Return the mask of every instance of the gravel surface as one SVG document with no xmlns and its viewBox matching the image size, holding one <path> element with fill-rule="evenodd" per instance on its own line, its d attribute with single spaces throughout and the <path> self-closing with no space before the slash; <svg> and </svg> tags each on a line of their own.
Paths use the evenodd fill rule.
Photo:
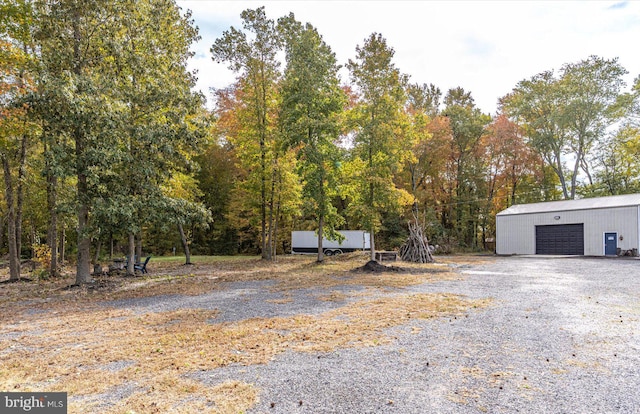
<svg viewBox="0 0 640 414">
<path fill-rule="evenodd" d="M 344 306 L 344 302 L 323 301 L 318 298 L 330 292 L 340 292 L 346 295 L 355 294 L 364 290 L 364 288 L 351 286 L 335 286 L 328 290 L 317 288 L 283 292 L 269 290 L 275 283 L 271 281 L 250 281 L 242 282 L 228 283 L 224 288 L 207 293 L 194 296 L 178 295 L 168 295 L 126 299 L 104 302 L 104 305 L 112 307 L 124 307 L 132 309 L 141 314 L 149 312 L 166 312 L 185 309 L 193 309 L 216 310 L 220 312 L 215 319 L 211 319 L 211 323 L 231 322 L 253 318 L 263 318 L 293 316 L 298 314 L 317 315 L 339 307 Z"/>
<path fill-rule="evenodd" d="M 397 339 L 390 344 L 371 348 L 341 350 L 330 353 L 284 353 L 266 365 L 229 367 L 197 373 L 193 376 L 213 386 L 228 380 L 245 381 L 260 389 L 260 402 L 250 413 L 587 413 L 640 413 L 640 261 L 584 258 L 501 257 L 486 264 L 463 266 L 457 270 L 463 274 L 462 279 L 425 284 L 407 289 L 413 292 L 443 292 L 460 294 L 472 298 L 494 298 L 492 307 L 470 311 L 465 317 L 411 321 L 410 325 L 394 328 L 392 333 Z M 317 300 L 316 293 L 307 290 L 287 293 L 292 300 L 290 305 L 271 306 L 265 299 L 263 286 L 244 284 L 225 292 L 216 292 L 190 299 L 168 297 L 164 305 L 141 303 L 135 305 L 142 311 L 156 307 L 200 307 L 209 302 L 222 311 L 222 320 L 234 320 L 255 316 L 284 316 L 297 313 L 314 314 L 325 311 L 336 304 Z M 273 293 L 275 299 L 282 298 L 282 293 Z"/>
</svg>

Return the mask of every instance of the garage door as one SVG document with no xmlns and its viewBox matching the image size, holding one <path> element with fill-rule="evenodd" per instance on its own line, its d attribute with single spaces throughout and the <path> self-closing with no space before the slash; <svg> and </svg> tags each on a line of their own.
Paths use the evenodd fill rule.
<svg viewBox="0 0 640 414">
<path fill-rule="evenodd" d="M 584 255 L 584 228 L 583 224 L 569 224 L 565 225 L 558 225 L 536 226 L 536 254 L 561 255 Z"/>
</svg>

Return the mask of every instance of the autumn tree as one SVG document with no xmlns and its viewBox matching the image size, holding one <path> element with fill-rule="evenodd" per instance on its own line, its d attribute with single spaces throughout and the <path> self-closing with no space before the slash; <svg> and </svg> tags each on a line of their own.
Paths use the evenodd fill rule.
<svg viewBox="0 0 640 414">
<path fill-rule="evenodd" d="M 409 156 L 406 160 L 406 169 L 408 173 L 411 192 L 414 198 L 413 207 L 414 214 L 418 214 L 420 199 L 418 192 L 420 188 L 432 171 L 429 171 L 429 159 L 433 154 L 433 149 L 430 145 L 433 137 L 429 129 L 430 124 L 438 116 L 442 92 L 432 84 L 409 84 L 406 89 L 407 101 L 405 109 L 408 119 L 408 134 Z"/>
<path fill-rule="evenodd" d="M 406 91 L 407 97 L 407 108 L 410 113 L 419 113 L 432 119 L 439 114 L 441 109 L 442 91 L 438 87 L 433 84 L 421 84 L 413 83 L 407 85 Z"/>
<path fill-rule="evenodd" d="M 587 195 L 599 196 L 623 194 L 640 192 L 640 129 L 627 124 L 605 139 L 595 150 L 596 169 L 595 176 L 595 184 L 589 188 L 590 193 Z"/>
<path fill-rule="evenodd" d="M 533 178 L 540 177 L 538 155 L 526 144 L 524 132 L 520 126 L 510 120 L 503 114 L 499 114 L 486 129 L 486 133 L 481 138 L 479 153 L 484 165 L 484 177 L 486 193 L 482 196 L 480 225 L 482 230 L 482 241 L 485 248 L 488 234 L 493 231 L 495 224 L 495 214 L 508 207 L 517 203 L 520 188 Z"/>
<path fill-rule="evenodd" d="M 208 224 L 212 221 L 211 213 L 200 200 L 203 195 L 193 174 L 188 174 L 181 172 L 174 172 L 171 177 L 167 177 L 167 179 L 162 187 L 164 198 L 159 202 L 164 203 L 159 210 L 166 213 L 157 215 L 153 221 L 156 227 L 166 231 L 169 226 L 176 226 L 180 235 L 180 239 L 185 256 L 185 265 L 192 265 L 190 244 L 191 244 L 193 229 L 200 226 L 208 229 Z"/>
<path fill-rule="evenodd" d="M 4 194 L 7 211 L 7 221 L 9 256 L 9 268 L 10 280 L 17 280 L 20 275 L 20 262 L 24 197 L 24 186 L 26 179 L 28 148 L 35 140 L 38 128 L 32 121 L 30 115 L 29 95 L 35 87 L 34 75 L 36 70 L 34 58 L 33 24 L 34 14 L 31 2 L 21 0 L 14 2 L 0 1 L 0 159 L 2 166 L 4 181 Z"/>
<path fill-rule="evenodd" d="M 393 181 L 394 174 L 399 170 L 404 155 L 402 151 L 403 145 L 398 145 L 398 138 L 404 135 L 402 111 L 405 100 L 404 86 L 406 79 L 395 66 L 392 61 L 394 51 L 380 34 L 374 33 L 365 40 L 364 45 L 356 47 L 356 58 L 347 65 L 358 96 L 358 102 L 353 111 L 352 117 L 355 128 L 355 135 L 352 158 L 346 171 L 355 181 L 350 193 L 353 213 L 370 232 L 371 238 L 371 260 L 375 260 L 375 249 L 374 234 L 381 226 L 381 214 L 383 210 L 396 210 L 399 205 L 411 203 L 410 195 L 398 190 Z"/>
<path fill-rule="evenodd" d="M 229 137 L 239 149 L 243 156 L 239 158 L 245 169 L 251 172 L 244 184 L 245 191 L 256 191 L 258 196 L 260 225 L 261 252 L 263 259 L 271 259 L 272 254 L 269 239 L 272 228 L 268 213 L 270 202 L 273 198 L 269 193 L 271 187 L 278 147 L 275 125 L 275 112 L 277 108 L 276 87 L 280 74 L 278 69 L 279 65 L 276 55 L 280 49 L 280 38 L 277 33 L 274 20 L 268 19 L 263 7 L 254 10 L 248 9 L 241 13 L 244 32 L 232 27 L 213 43 L 211 50 L 214 62 L 229 64 L 229 68 L 239 75 L 236 98 L 242 101 L 241 115 L 244 127 L 236 135 Z"/>
<path fill-rule="evenodd" d="M 340 132 L 339 125 L 339 117 L 347 100 L 339 84 L 337 61 L 334 54 L 313 26 L 299 24 L 292 14 L 279 20 L 279 28 L 285 40 L 286 61 L 287 63 L 281 87 L 281 102 L 280 120 L 287 144 L 296 148 L 300 163 L 301 177 L 304 181 L 305 208 L 317 221 L 318 254 L 317 261 L 323 262 L 323 237 L 326 233 L 329 239 L 336 238 L 336 229 L 343 221 L 331 201 L 337 194 L 336 170 L 338 166 L 341 153 L 336 144 Z"/>
<path fill-rule="evenodd" d="M 450 173 L 455 195 L 452 208 L 454 229 L 457 239 L 469 247 L 475 247 L 477 240 L 477 228 L 479 212 L 479 201 L 483 196 L 483 188 L 484 184 L 482 168 L 482 159 L 479 155 L 481 138 L 485 132 L 485 127 L 490 121 L 490 116 L 484 114 L 476 107 L 470 92 L 465 91 L 461 88 L 455 88 L 449 90 L 444 100 L 446 106 L 443 113 L 448 119 L 451 136 L 449 157 L 452 162 L 453 169 Z"/>
<path fill-rule="evenodd" d="M 238 254 L 238 245 L 239 233 L 228 217 L 231 212 L 231 200 L 234 188 L 239 172 L 237 166 L 237 162 L 234 151 L 228 143 L 220 142 L 212 137 L 209 142 L 204 143 L 200 148 L 200 152 L 193 158 L 200 167 L 194 174 L 198 182 L 198 188 L 203 192 L 199 199 L 212 213 L 212 222 L 208 230 L 200 228 L 196 229 L 194 242 L 200 250 L 210 254 Z M 214 137 L 219 136 L 214 132 Z"/>
</svg>

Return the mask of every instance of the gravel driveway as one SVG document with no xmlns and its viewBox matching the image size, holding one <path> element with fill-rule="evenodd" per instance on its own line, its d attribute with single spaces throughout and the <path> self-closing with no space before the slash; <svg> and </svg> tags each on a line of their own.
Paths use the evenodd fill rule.
<svg viewBox="0 0 640 414">
<path fill-rule="evenodd" d="M 459 280 L 437 282 L 410 288 L 416 292 L 444 292 L 460 294 L 472 298 L 494 298 L 492 307 L 470 311 L 466 317 L 412 321 L 411 325 L 394 328 L 393 335 L 398 339 L 389 345 L 360 349 L 350 349 L 321 354 L 285 353 L 266 365 L 229 367 L 198 373 L 197 378 L 213 386 L 227 380 L 246 381 L 261 389 L 260 402 L 250 413 L 619 413 L 640 413 L 640 261 L 584 258 L 502 257 L 481 265 L 465 265 L 457 270 L 465 275 Z"/>
</svg>

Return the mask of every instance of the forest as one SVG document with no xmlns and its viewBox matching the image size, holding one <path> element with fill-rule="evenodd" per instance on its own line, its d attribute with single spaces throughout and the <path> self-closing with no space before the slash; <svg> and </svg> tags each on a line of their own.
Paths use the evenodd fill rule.
<svg viewBox="0 0 640 414">
<path fill-rule="evenodd" d="M 200 39 L 190 11 L 180 9 L 173 0 L 61 0 L 0 0 L 0 158 L 4 175 L 0 208 L 0 249 L 11 279 L 19 279 L 21 262 L 30 259 L 40 264 L 39 277 L 57 277 L 63 264 L 75 266 L 77 285 L 91 281 L 92 264 L 114 256 L 168 255 L 177 253 L 211 255 L 259 254 L 268 261 L 289 251 L 291 230 L 314 230 L 333 239 L 342 228 L 370 230 L 377 249 L 396 249 L 406 240 L 409 222 L 421 224 L 430 242 L 442 252 L 493 250 L 495 214 L 513 204 L 640 192 L 640 76 L 629 86 L 623 81 L 628 72 L 616 59 L 593 56 L 536 74 L 526 74 L 499 103 L 497 114 L 484 114 L 474 103 L 472 92 L 459 87 L 443 91 L 437 85 L 416 83 L 394 63 L 394 50 L 381 33 L 373 33 L 357 44 L 349 62 L 338 62 L 331 48 L 311 23 L 297 21 L 293 14 L 270 20 L 263 6 L 242 12 L 242 28 L 230 27 L 210 46 L 211 60 L 225 64 L 236 74 L 236 82 L 207 96 L 192 91 L 197 74 L 187 70 L 192 44 Z M 339 77 L 340 68 L 348 70 L 348 80 Z M 133 273 L 133 260 L 126 271 Z"/>
</svg>

